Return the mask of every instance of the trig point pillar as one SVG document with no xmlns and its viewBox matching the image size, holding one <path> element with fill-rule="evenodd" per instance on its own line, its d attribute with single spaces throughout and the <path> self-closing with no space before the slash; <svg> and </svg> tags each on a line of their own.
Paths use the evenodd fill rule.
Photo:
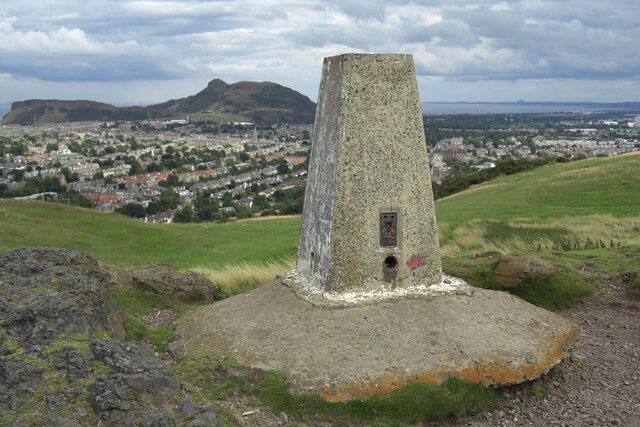
<svg viewBox="0 0 640 427">
<path fill-rule="evenodd" d="M 320 86 L 299 244 L 296 271 L 311 285 L 323 292 L 362 292 L 383 287 L 391 289 L 438 284 L 442 279 L 441 261 L 425 139 L 414 64 L 411 56 L 402 54 L 345 54 L 325 58 Z"/>
<path fill-rule="evenodd" d="M 580 335 L 577 326 L 554 314 L 503 292 L 475 288 L 442 272 L 426 148 L 414 66 L 410 55 L 379 55 L 347 54 L 324 59 L 296 268 L 254 290 L 190 312 L 177 320 L 175 349 L 232 356 L 253 367 L 283 371 L 293 391 L 319 394 L 329 401 L 356 399 L 393 391 L 416 381 L 437 385 L 453 376 L 488 385 L 514 384 L 539 377 L 564 357 Z"/>
</svg>

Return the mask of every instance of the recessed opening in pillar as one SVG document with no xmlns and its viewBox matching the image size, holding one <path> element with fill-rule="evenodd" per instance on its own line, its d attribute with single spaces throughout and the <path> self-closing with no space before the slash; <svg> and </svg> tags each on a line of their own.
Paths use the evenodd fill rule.
<svg viewBox="0 0 640 427">
<path fill-rule="evenodd" d="M 398 266 L 398 261 L 396 257 L 391 254 L 384 259 L 383 264 L 383 277 L 386 282 L 394 282 L 396 278 L 397 274 Z"/>
</svg>

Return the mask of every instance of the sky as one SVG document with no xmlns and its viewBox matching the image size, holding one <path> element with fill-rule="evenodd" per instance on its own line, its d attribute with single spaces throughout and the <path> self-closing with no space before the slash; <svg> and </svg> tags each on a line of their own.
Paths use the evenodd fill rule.
<svg viewBox="0 0 640 427">
<path fill-rule="evenodd" d="M 0 104 L 27 99 L 87 99 L 119 105 L 146 105 L 195 94 L 217 77 L 229 83 L 246 80 L 274 82 L 298 91 L 316 102 L 323 57 L 346 53 L 412 53 L 422 102 L 513 102 L 517 101 L 594 102 L 640 101 L 640 0 L 507 0 L 437 0 L 415 1 L 393 0 L 229 0 L 0 0 Z"/>
</svg>

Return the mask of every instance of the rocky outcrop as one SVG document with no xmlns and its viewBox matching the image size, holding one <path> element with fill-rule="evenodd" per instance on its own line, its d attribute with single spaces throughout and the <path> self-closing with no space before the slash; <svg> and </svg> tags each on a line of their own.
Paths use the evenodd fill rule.
<svg viewBox="0 0 640 427">
<path fill-rule="evenodd" d="M 550 261 L 538 257 L 530 256 L 524 256 L 520 257 L 497 254 L 498 263 L 493 274 L 494 279 L 501 285 L 507 288 L 517 286 L 528 279 L 540 279 L 548 277 L 552 275 L 556 272 L 555 268 Z"/>
<path fill-rule="evenodd" d="M 112 303 L 109 288 L 112 271 L 85 252 L 58 248 L 24 248 L 0 254 L 0 415 L 0 423 L 10 422 L 14 425 L 47 424 L 53 426 L 106 425 L 144 425 L 155 426 L 192 425 L 220 425 L 218 410 L 214 406 L 196 407 L 189 403 L 182 412 L 177 409 L 188 400 L 175 394 L 181 388 L 173 370 L 144 343 L 118 340 L 123 336 L 122 311 Z M 163 290 L 169 293 L 188 294 L 196 285 L 206 287 L 197 277 L 166 268 L 154 276 L 149 271 L 139 274 L 144 283 L 159 280 L 148 287 L 151 291 L 176 279 L 176 283 Z M 97 335 L 111 338 L 91 338 Z"/>
<path fill-rule="evenodd" d="M 132 286 L 139 287 L 147 293 L 159 297 L 163 297 L 175 304 L 189 304 L 197 301 L 212 302 L 216 299 L 217 288 L 206 277 L 194 272 L 188 272 L 184 273 L 169 264 L 161 263 L 154 263 L 143 269 L 124 269 L 118 270 L 109 268 L 109 283 L 114 286 Z"/>
<path fill-rule="evenodd" d="M 0 328 L 4 330 L 7 337 L 16 339 L 29 347 L 47 345 L 61 334 L 87 333 L 104 331 L 114 338 L 121 338 L 125 335 L 122 326 L 122 312 L 111 302 L 108 288 L 106 284 L 106 273 L 92 256 L 84 252 L 69 249 L 53 248 L 24 248 L 0 254 Z"/>
</svg>

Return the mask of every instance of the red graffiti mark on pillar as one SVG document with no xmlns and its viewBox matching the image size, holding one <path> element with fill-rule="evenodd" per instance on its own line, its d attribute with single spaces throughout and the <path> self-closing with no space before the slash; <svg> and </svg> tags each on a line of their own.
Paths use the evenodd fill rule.
<svg viewBox="0 0 640 427">
<path fill-rule="evenodd" d="M 421 267 L 425 265 L 425 262 L 421 255 L 416 254 L 411 257 L 406 263 L 408 267 L 412 270 Z"/>
</svg>

